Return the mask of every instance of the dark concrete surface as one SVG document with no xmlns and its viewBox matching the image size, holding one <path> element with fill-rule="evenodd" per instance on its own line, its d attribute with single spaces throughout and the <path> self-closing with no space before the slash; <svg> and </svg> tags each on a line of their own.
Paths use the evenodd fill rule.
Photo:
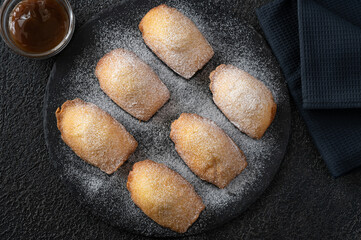
<svg viewBox="0 0 361 240">
<path fill-rule="evenodd" d="M 74 199 L 55 174 L 49 161 L 43 135 L 42 114 L 43 96 L 49 73 L 55 58 L 38 61 L 28 59 L 16 55 L 7 48 L 4 42 L 0 40 L 0 239 L 143 239 L 143 238 L 112 227 L 93 216 Z M 286 156 L 278 173 L 268 189 L 250 208 L 237 218 L 221 227 L 200 235 L 184 238 L 185 239 L 361 239 L 361 171 L 357 170 L 343 177 L 335 179 L 329 174 L 323 161 L 315 147 L 305 125 L 292 101 L 292 132 Z M 256 7 L 270 0 L 234 0 L 222 1 L 213 0 L 214 4 L 219 4 L 221 8 L 227 8 L 254 26 L 256 30 L 260 31 L 254 11 Z M 119 0 L 71 0 L 76 16 L 78 29 L 89 18 L 103 9 L 119 3 Z"/>
</svg>

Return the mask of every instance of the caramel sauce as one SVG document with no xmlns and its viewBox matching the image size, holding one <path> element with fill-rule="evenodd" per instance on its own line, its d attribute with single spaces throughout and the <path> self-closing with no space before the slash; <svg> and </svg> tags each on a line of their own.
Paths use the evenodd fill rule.
<svg viewBox="0 0 361 240">
<path fill-rule="evenodd" d="M 62 41 L 67 33 L 69 25 L 69 17 L 63 6 L 56 0 L 23 0 L 15 6 L 10 16 L 9 25 L 10 34 L 15 44 L 24 51 L 32 53 L 42 53 L 54 48 Z"/>
</svg>

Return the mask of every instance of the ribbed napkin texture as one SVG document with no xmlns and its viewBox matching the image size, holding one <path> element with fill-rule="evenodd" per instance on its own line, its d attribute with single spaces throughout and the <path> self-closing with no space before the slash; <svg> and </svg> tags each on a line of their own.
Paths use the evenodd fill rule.
<svg viewBox="0 0 361 240">
<path fill-rule="evenodd" d="M 360 66 L 356 65 L 361 63 L 361 55 L 354 52 L 360 50 L 361 44 L 350 47 L 360 41 L 352 35 L 345 35 L 349 32 L 356 33 L 360 29 L 355 25 L 360 23 L 361 10 L 358 17 L 352 6 L 346 4 L 353 3 L 361 3 L 357 1 L 330 0 L 327 9 L 318 2 L 307 0 L 277 0 L 259 8 L 256 12 L 265 36 L 281 66 L 291 94 L 308 127 L 310 133 L 319 151 L 333 176 L 339 176 L 361 165 L 361 109 L 353 108 L 360 105 L 361 101 Z M 345 56 L 343 62 L 335 59 L 341 56 Z M 323 34 L 318 34 L 321 28 Z M 345 46 L 343 38 L 347 40 Z M 338 13 L 333 13 L 336 8 Z M 299 25 L 299 19 L 303 22 Z M 328 39 L 327 36 L 334 36 Z M 310 16 L 315 16 L 312 20 Z M 339 91 L 343 91 L 342 95 Z"/>
</svg>

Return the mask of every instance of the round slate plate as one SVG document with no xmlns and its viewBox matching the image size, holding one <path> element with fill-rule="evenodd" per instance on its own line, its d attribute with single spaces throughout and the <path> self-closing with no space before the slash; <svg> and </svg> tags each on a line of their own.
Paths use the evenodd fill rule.
<svg viewBox="0 0 361 240">
<path fill-rule="evenodd" d="M 126 188 L 127 176 L 134 163 L 148 158 L 166 165 L 179 173 L 191 183 L 202 198 L 206 207 L 197 220 L 184 235 L 196 234 L 216 227 L 237 216 L 259 197 L 269 184 L 277 171 L 285 153 L 290 131 L 290 113 L 288 93 L 276 61 L 261 36 L 245 23 L 225 12 L 220 12 L 218 8 L 206 2 L 180 1 L 156 1 L 131 1 L 108 10 L 95 17 L 77 31 L 71 43 L 58 58 L 51 73 L 44 102 L 44 122 L 45 136 L 51 160 L 61 178 L 79 200 L 95 214 L 111 224 L 135 233 L 151 236 L 177 236 L 181 235 L 160 226 L 145 215 L 132 201 Z M 77 97 L 95 104 L 105 110 L 126 127 L 139 143 L 137 150 L 119 170 L 110 176 L 78 158 L 62 140 L 56 125 L 55 112 L 66 100 Z M 213 185 L 201 180 L 193 174 L 176 152 L 173 144 L 169 137 L 171 122 L 178 118 L 182 112 L 191 112 L 212 119 L 228 134 L 245 153 L 248 163 L 248 167 L 224 189 L 219 189 Z M 124 48 L 132 51 L 152 67 L 171 92 L 171 99 L 147 122 L 141 122 L 129 115 L 108 98 L 101 90 L 94 74 L 96 63 L 104 54 L 115 48 Z M 205 67 L 189 80 L 185 80 L 176 74 L 157 58 L 143 42 L 138 26 L 141 19 L 149 10 L 162 3 L 174 7 L 193 20 L 214 49 L 215 55 Z M 209 87 L 209 73 L 221 63 L 232 64 L 245 70 L 266 84 L 272 92 L 278 106 L 276 118 L 261 140 L 253 140 L 233 126 L 215 105 Z"/>
</svg>

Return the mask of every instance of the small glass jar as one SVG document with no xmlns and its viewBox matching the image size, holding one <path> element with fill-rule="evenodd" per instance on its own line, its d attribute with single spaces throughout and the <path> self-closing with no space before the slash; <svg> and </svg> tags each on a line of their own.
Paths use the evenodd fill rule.
<svg viewBox="0 0 361 240">
<path fill-rule="evenodd" d="M 53 56 L 57 54 L 65 48 L 70 41 L 72 37 L 75 27 L 75 17 L 72 10 L 70 3 L 66 0 L 57 0 L 57 2 L 63 6 L 65 10 L 68 15 L 69 21 L 69 25 L 66 33 L 64 37 L 60 43 L 51 49 L 44 52 L 39 53 L 35 53 L 27 52 L 23 50 L 19 47 L 17 45 L 12 38 L 11 33 L 9 27 L 9 20 L 12 12 L 16 5 L 23 0 L 5 0 L 1 7 L 0 12 L 0 34 L 5 43 L 15 52 L 20 55 L 31 58 L 38 59 L 45 59 Z"/>
</svg>

